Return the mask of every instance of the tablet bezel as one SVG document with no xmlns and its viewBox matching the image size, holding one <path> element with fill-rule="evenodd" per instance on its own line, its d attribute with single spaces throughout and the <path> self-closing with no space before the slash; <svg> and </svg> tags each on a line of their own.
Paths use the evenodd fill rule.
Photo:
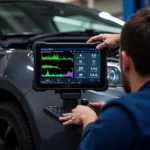
<svg viewBox="0 0 150 150">
<path fill-rule="evenodd" d="M 101 50 L 100 56 L 101 56 L 100 62 L 101 66 L 101 73 L 100 71 L 101 82 L 96 83 L 92 83 L 70 84 L 41 84 L 40 79 L 41 81 L 41 48 L 73 48 L 71 47 L 76 48 L 96 48 L 97 44 L 95 43 L 49 43 L 41 42 L 37 42 L 33 44 L 34 56 L 34 89 L 39 91 L 42 90 L 79 90 L 91 90 L 104 91 L 108 88 L 107 73 L 107 49 L 105 49 Z"/>
</svg>

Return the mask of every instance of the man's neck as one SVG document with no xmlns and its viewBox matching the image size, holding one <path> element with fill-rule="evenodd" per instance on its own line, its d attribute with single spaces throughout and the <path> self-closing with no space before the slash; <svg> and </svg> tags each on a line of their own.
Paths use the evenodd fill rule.
<svg viewBox="0 0 150 150">
<path fill-rule="evenodd" d="M 138 75 L 133 75 L 131 79 L 131 88 L 132 92 L 137 92 L 146 82 L 150 81 L 150 76 L 148 77 L 142 77 Z"/>
</svg>

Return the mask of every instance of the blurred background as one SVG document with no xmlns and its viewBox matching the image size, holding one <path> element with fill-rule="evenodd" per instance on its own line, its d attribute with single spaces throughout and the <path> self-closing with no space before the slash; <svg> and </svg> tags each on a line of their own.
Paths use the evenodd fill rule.
<svg viewBox="0 0 150 150">
<path fill-rule="evenodd" d="M 145 6 L 148 7 L 150 6 L 150 0 L 53 0 L 55 1 L 64 2 L 83 4 L 88 6 L 89 7 L 97 9 L 101 11 L 104 11 L 109 13 L 116 17 L 121 19 L 126 20 L 126 16 L 124 19 L 124 15 L 128 15 L 133 10 L 127 10 L 130 9 L 126 7 L 126 10 L 124 10 L 124 6 L 127 6 L 123 4 L 126 3 L 128 4 L 126 5 L 133 5 L 134 2 L 141 3 L 138 5 L 141 5 L 137 9 L 145 7 Z M 133 7 L 135 6 L 130 6 Z M 128 14 L 123 14 L 126 13 Z"/>
</svg>

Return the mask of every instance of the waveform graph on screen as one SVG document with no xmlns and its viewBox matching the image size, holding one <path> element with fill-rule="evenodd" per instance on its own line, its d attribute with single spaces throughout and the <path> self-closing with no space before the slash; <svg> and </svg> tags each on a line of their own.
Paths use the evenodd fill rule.
<svg viewBox="0 0 150 150">
<path fill-rule="evenodd" d="M 41 68 L 42 72 L 42 77 L 45 78 L 73 78 L 74 75 L 73 74 L 74 66 L 73 61 L 74 57 L 72 53 L 68 52 L 59 53 L 59 52 L 57 53 L 43 53 L 42 56 L 42 64 Z"/>
</svg>

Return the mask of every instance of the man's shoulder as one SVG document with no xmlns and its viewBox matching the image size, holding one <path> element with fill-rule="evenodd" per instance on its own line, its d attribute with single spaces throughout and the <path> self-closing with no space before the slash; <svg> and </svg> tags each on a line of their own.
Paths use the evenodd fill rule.
<svg viewBox="0 0 150 150">
<path fill-rule="evenodd" d="M 126 102 L 125 103 L 129 101 L 130 103 L 131 100 L 135 100 L 138 96 L 139 98 L 139 94 L 137 93 L 129 93 L 131 94 L 126 94 L 121 96 L 121 97 L 110 100 L 107 104 L 110 105 L 115 104 L 122 103 Z"/>
<path fill-rule="evenodd" d="M 121 97 L 111 100 L 110 103 L 126 102 L 135 103 L 133 102 L 138 102 L 140 99 L 140 101 L 143 100 L 149 100 L 150 102 L 150 92 L 140 91 L 136 92 L 123 95 Z"/>
<path fill-rule="evenodd" d="M 141 91 L 133 93 L 132 93 L 124 95 L 119 98 L 111 100 L 106 104 L 103 110 L 104 110 L 111 107 L 117 107 L 124 110 L 132 111 L 136 111 L 138 109 L 144 109 L 142 108 L 149 109 L 150 107 L 150 92 L 139 92 Z"/>
</svg>

